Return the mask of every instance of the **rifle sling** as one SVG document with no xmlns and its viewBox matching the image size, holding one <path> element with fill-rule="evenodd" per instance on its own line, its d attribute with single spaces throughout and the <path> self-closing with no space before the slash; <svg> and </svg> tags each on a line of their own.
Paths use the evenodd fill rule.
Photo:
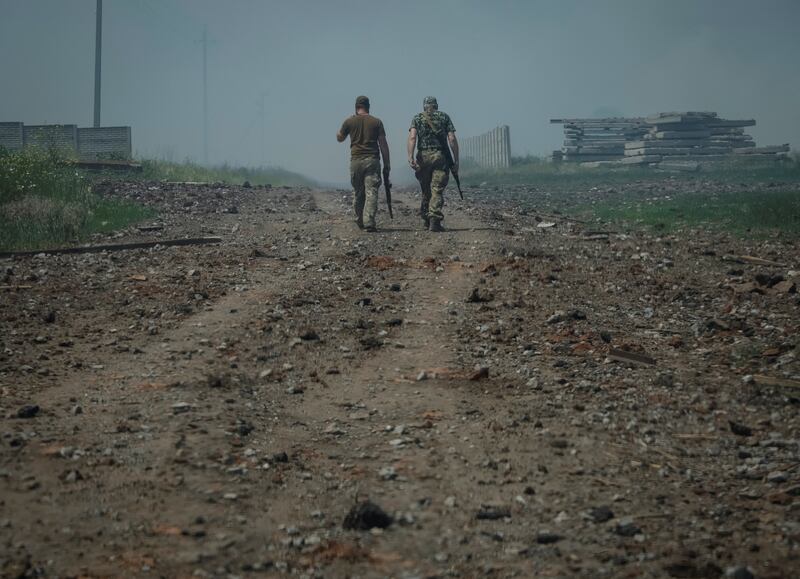
<svg viewBox="0 0 800 579">
<path fill-rule="evenodd" d="M 463 194 L 461 191 L 460 180 L 457 172 L 453 171 L 454 164 L 455 165 L 445 134 L 441 134 L 435 129 L 428 113 L 426 111 L 423 116 L 436 137 L 440 141 L 440 145 L 443 147 L 443 151 L 446 157 L 449 168 L 453 175 L 456 181 L 460 197 L 463 199 Z"/>
</svg>

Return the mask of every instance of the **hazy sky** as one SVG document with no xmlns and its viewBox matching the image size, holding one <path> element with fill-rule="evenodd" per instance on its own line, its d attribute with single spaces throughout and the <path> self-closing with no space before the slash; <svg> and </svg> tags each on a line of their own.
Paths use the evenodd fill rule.
<svg viewBox="0 0 800 579">
<path fill-rule="evenodd" d="M 751 130 L 758 144 L 800 143 L 800 0 L 291 0 L 104 0 L 103 125 L 132 125 L 134 149 L 139 156 L 202 160 L 202 30 L 208 26 L 209 157 L 212 163 L 279 165 L 327 181 L 347 182 L 348 147 L 335 141 L 336 130 L 353 109 L 354 97 L 363 93 L 372 99 L 372 113 L 384 119 L 396 169 L 405 165 L 405 140 L 409 123 L 425 95 L 437 95 L 441 109 L 451 114 L 460 137 L 478 134 L 501 124 L 510 125 L 513 154 L 545 154 L 560 146 L 560 127 L 548 123 L 549 118 L 614 113 L 630 116 L 668 110 L 713 110 L 728 118 L 753 117 L 759 124 Z M 0 119 L 26 122 L 92 124 L 95 0 L 0 0 Z M 265 140 L 262 148 L 262 99 Z"/>
</svg>

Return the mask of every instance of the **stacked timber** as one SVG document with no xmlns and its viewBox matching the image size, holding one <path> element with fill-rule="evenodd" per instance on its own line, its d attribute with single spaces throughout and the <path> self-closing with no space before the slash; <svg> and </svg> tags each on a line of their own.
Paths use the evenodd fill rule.
<svg viewBox="0 0 800 579">
<path fill-rule="evenodd" d="M 571 161 L 590 162 L 616 160 L 624 158 L 626 142 L 643 138 L 647 130 L 644 118 L 605 118 L 589 119 L 573 118 L 571 119 L 550 119 L 551 124 L 563 124 L 564 138 L 562 152 L 564 161 Z"/>
<path fill-rule="evenodd" d="M 724 158 L 734 153 L 738 149 L 747 149 L 754 148 L 755 144 L 752 137 L 744 132 L 744 128 L 755 125 L 755 120 L 736 120 L 720 119 L 715 112 L 690 112 L 663 112 L 646 118 L 645 123 L 648 128 L 641 140 L 631 141 L 625 144 L 625 164 L 651 164 L 666 159 L 678 158 L 682 160 L 714 160 Z"/>
</svg>

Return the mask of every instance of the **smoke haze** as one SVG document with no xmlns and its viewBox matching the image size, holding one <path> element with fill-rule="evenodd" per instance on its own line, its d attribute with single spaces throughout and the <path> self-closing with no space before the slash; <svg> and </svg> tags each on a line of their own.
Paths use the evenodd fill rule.
<svg viewBox="0 0 800 579">
<path fill-rule="evenodd" d="M 713 110 L 728 118 L 755 118 L 758 124 L 751 131 L 759 145 L 800 142 L 800 78 L 798 74 L 800 3 L 795 0 L 670 0 L 543 1 L 529 0 L 392 0 L 299 0 L 292 2 L 244 0 L 104 0 L 102 125 L 131 125 L 136 155 L 178 160 L 203 158 L 202 85 L 202 32 L 208 28 L 209 162 L 281 166 L 327 182 L 347 182 L 348 149 L 335 141 L 335 133 L 359 93 L 370 96 L 373 114 L 384 120 L 396 170 L 405 166 L 405 140 L 410 119 L 428 94 L 438 97 L 440 108 L 451 115 L 461 138 L 481 133 L 501 124 L 510 124 L 513 154 L 546 154 L 561 145 L 561 127 L 548 124 L 550 117 L 609 115 L 634 116 L 669 110 Z M 92 125 L 95 0 L 0 0 L 0 121 Z"/>
</svg>

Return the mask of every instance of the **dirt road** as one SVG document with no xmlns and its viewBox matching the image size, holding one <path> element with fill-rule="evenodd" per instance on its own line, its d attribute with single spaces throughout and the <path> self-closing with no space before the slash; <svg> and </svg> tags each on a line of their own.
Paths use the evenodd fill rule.
<svg viewBox="0 0 800 579">
<path fill-rule="evenodd" d="M 411 193 L 398 193 L 394 222 L 381 212 L 382 231 L 368 235 L 354 227 L 344 191 L 154 185 L 110 186 L 107 192 L 151 202 L 164 212 L 154 231 L 127 231 L 119 240 L 221 234 L 223 244 L 71 256 L 36 256 L 0 262 L 0 384 L 3 414 L 0 459 L 0 560 L 3 576 L 414 577 L 792 577 L 800 566 L 800 456 L 798 360 L 797 246 L 772 240 L 750 244 L 714 234 L 664 236 L 592 232 L 593 227 L 490 200 L 448 204 L 445 234 L 422 232 Z M 344 529 L 342 523 L 353 505 L 368 499 L 393 518 L 388 528 Z M 727 261 L 725 255 L 755 255 L 785 264 L 771 267 Z"/>
</svg>

